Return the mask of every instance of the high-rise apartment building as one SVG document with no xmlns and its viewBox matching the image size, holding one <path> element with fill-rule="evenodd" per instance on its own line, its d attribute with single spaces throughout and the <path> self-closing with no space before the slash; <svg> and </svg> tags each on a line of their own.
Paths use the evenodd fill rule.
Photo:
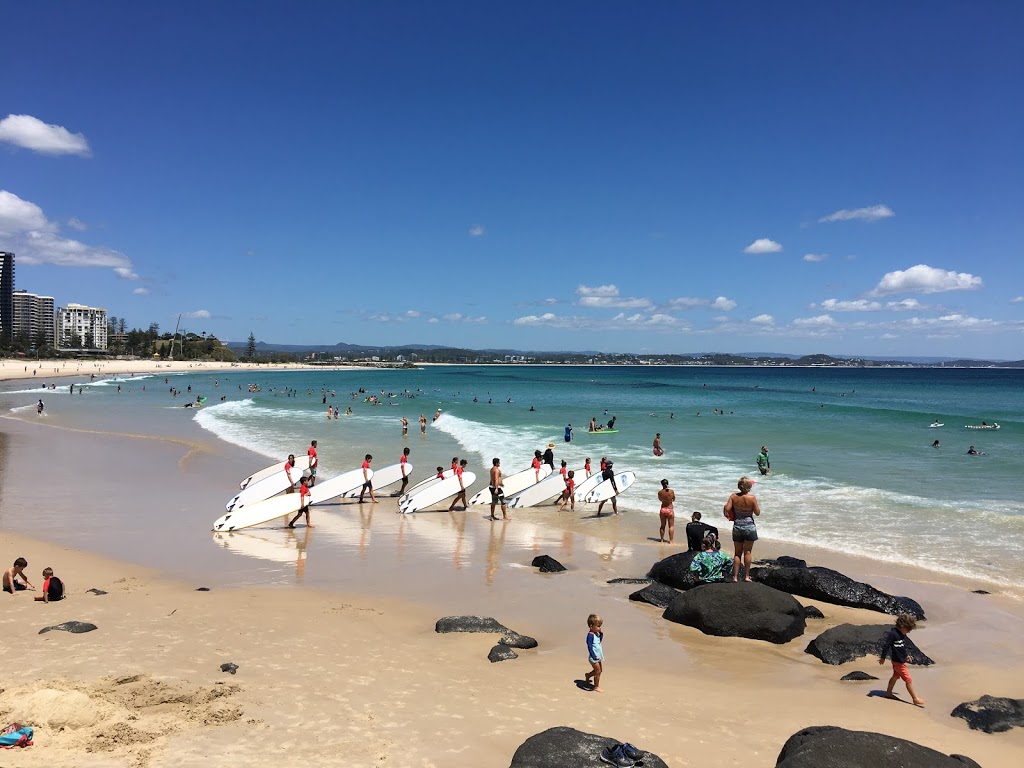
<svg viewBox="0 0 1024 768">
<path fill-rule="evenodd" d="M 44 334 L 47 346 L 55 346 L 55 302 L 53 297 L 41 296 L 22 290 L 18 290 L 13 293 L 13 315 L 12 334 L 15 339 L 22 337 L 28 340 L 30 344 L 35 344 L 40 333 Z"/>
<path fill-rule="evenodd" d="M 58 348 L 84 348 L 107 349 L 107 313 L 105 309 L 89 307 L 84 305 L 70 303 L 66 306 L 59 308 L 56 313 L 56 326 Z"/>
<path fill-rule="evenodd" d="M 14 312 L 13 304 L 14 282 L 14 252 L 0 251 L 0 338 L 8 339 L 13 338 Z"/>
</svg>

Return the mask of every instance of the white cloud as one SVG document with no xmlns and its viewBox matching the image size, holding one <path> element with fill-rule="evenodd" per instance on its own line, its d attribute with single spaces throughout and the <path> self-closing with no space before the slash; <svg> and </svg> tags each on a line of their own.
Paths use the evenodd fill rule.
<svg viewBox="0 0 1024 768">
<path fill-rule="evenodd" d="M 93 267 L 112 268 L 120 278 L 137 281 L 138 277 L 129 258 L 120 252 L 108 248 L 87 245 L 79 241 L 62 237 L 56 224 L 47 219 L 40 207 L 5 190 L 0 190 L 0 234 L 8 239 L 12 250 L 16 252 L 21 263 L 30 265 L 47 264 L 69 267 Z"/>
<path fill-rule="evenodd" d="M 886 205 L 881 204 L 855 209 L 842 209 L 823 217 L 819 218 L 819 223 L 825 223 L 856 220 L 872 222 L 895 216 L 894 211 Z"/>
<path fill-rule="evenodd" d="M 820 305 L 811 305 L 813 309 L 817 306 L 829 311 L 852 312 L 877 311 L 882 308 L 881 303 L 876 301 L 869 301 L 862 299 L 851 301 L 845 301 L 833 299 L 828 299 L 823 301 Z"/>
<path fill-rule="evenodd" d="M 88 229 L 88 225 L 84 222 L 76 217 L 70 217 L 67 222 L 67 224 L 69 227 L 78 231 L 85 231 Z"/>
<path fill-rule="evenodd" d="M 754 324 L 767 326 L 775 324 L 775 320 L 773 316 L 769 314 L 761 314 L 752 318 L 751 318 L 749 322 Z"/>
<path fill-rule="evenodd" d="M 578 303 L 581 306 L 592 308 L 619 308 L 640 309 L 649 308 L 653 305 L 649 299 L 643 298 L 624 298 L 616 297 L 595 295 L 597 296 L 582 296 Z"/>
<path fill-rule="evenodd" d="M 487 231 L 485 227 L 481 225 L 474 225 L 469 228 L 468 233 L 471 237 L 481 237 L 485 235 Z"/>
<path fill-rule="evenodd" d="M 1020 303 L 1024 302 L 1024 296 L 1017 296 L 1010 300 L 1010 303 Z"/>
<path fill-rule="evenodd" d="M 73 134 L 62 126 L 48 124 L 30 115 L 11 115 L 0 121 L 0 140 L 43 154 L 54 155 L 72 154 L 86 157 L 90 155 L 90 149 L 87 141 L 82 133 Z"/>
<path fill-rule="evenodd" d="M 385 313 L 371 313 L 366 316 L 366 319 L 377 322 L 391 322 L 391 316 Z"/>
<path fill-rule="evenodd" d="M 540 327 L 566 329 L 582 331 L 624 331 L 645 329 L 655 331 L 670 332 L 674 330 L 686 330 L 686 325 L 673 316 L 662 313 L 647 314 L 643 313 L 626 314 L 621 312 L 610 319 L 604 318 L 599 319 L 590 317 L 557 315 L 551 312 L 540 315 L 529 315 L 516 318 L 512 321 L 514 325 L 529 327 Z"/>
<path fill-rule="evenodd" d="M 798 318 L 793 321 L 794 326 L 810 328 L 820 328 L 833 327 L 837 325 L 836 321 L 829 315 L 825 314 L 809 318 Z"/>
<path fill-rule="evenodd" d="M 211 319 L 211 314 L 208 310 L 204 309 L 197 310 L 183 313 L 183 317 L 190 319 Z"/>
<path fill-rule="evenodd" d="M 547 305 L 551 305 L 558 304 L 559 300 L 555 298 L 545 298 L 542 303 Z"/>
<path fill-rule="evenodd" d="M 900 293 L 919 293 L 926 294 L 958 290 L 972 290 L 982 287 L 982 279 L 968 273 L 960 273 L 934 268 L 920 263 L 906 270 L 899 270 L 886 273 L 870 294 L 876 296 Z"/>
<path fill-rule="evenodd" d="M 434 317 L 430 317 L 427 322 L 431 324 L 436 324 L 440 322 L 438 318 Z"/>
<path fill-rule="evenodd" d="M 619 289 L 613 284 L 608 285 L 594 286 L 579 285 L 576 290 L 577 295 L 585 296 L 615 297 L 619 296 Z"/>
<path fill-rule="evenodd" d="M 135 295 L 145 296 L 150 294 L 150 289 L 141 286 L 136 288 L 131 292 Z"/>
<path fill-rule="evenodd" d="M 909 298 L 898 301 L 891 301 L 886 303 L 886 308 L 895 311 L 914 311 L 927 309 L 928 307 L 915 299 Z"/>
<path fill-rule="evenodd" d="M 421 312 L 417 310 L 409 310 L 404 313 L 405 317 L 412 318 L 418 318 L 421 316 Z"/>
<path fill-rule="evenodd" d="M 808 262 L 816 263 L 821 262 L 827 259 L 828 254 L 822 254 L 808 253 L 803 256 L 803 261 Z"/>
<path fill-rule="evenodd" d="M 708 300 L 699 298 L 687 297 L 671 298 L 667 303 L 667 307 L 674 309 L 689 309 L 709 305 Z"/>
<path fill-rule="evenodd" d="M 719 296 L 710 304 L 711 308 L 722 311 L 730 311 L 737 306 L 736 302 L 723 296 Z"/>
<path fill-rule="evenodd" d="M 889 333 L 885 333 L 880 336 L 881 339 L 886 340 L 891 340 L 899 338 L 898 334 Z"/>
<path fill-rule="evenodd" d="M 781 252 L 784 249 L 782 245 L 768 238 L 759 238 L 745 248 L 743 253 L 752 254 L 764 254 Z"/>
<path fill-rule="evenodd" d="M 441 319 L 448 322 L 459 323 L 480 324 L 486 322 L 486 316 L 475 316 L 464 315 L 461 313 L 450 313 L 441 316 Z"/>
</svg>

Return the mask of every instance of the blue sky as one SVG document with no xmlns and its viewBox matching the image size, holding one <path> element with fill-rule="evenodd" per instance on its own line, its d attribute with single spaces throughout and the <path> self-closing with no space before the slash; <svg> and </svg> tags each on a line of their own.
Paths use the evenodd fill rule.
<svg viewBox="0 0 1024 768">
<path fill-rule="evenodd" d="M 103 308 L 135 325 L 172 329 L 180 312 L 188 330 L 281 343 L 424 343 L 528 349 L 672 352 L 717 351 L 1024 357 L 1024 68 L 1017 34 L 1024 26 L 1024 3 L 891 3 L 335 2 L 44 3 L 5 4 L 0 86 L 0 249 L 17 252 L 17 287 Z"/>
</svg>

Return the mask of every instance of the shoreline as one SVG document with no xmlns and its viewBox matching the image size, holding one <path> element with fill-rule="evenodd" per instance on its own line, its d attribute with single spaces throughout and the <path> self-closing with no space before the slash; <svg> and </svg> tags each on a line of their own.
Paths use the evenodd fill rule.
<svg viewBox="0 0 1024 768">
<path fill-rule="evenodd" d="M 914 638 L 939 664 L 914 672 L 926 711 L 867 696 L 878 684 L 838 683 L 839 676 L 858 668 L 885 678 L 871 657 L 831 668 L 802 652 L 812 637 L 837 623 L 888 624 L 890 616 L 798 598 L 821 609 L 827 619 L 809 622 L 804 636 L 782 646 L 734 638 L 716 638 L 661 620 L 661 610 L 627 600 L 634 586 L 606 584 L 608 578 L 641 576 L 656 561 L 685 547 L 607 538 L 537 525 L 515 511 L 509 524 L 484 523 L 475 512 L 396 515 L 391 497 L 376 505 L 327 505 L 314 511 L 315 529 L 292 534 L 274 529 L 218 540 L 201 529 L 234 482 L 251 470 L 256 454 L 212 436 L 191 421 L 179 423 L 180 432 L 149 434 L 80 433 L 11 416 L 0 449 L 4 557 L 27 556 L 32 581 L 46 564 L 67 580 L 72 600 L 46 606 L 6 594 L 4 659 L 10 671 L 0 698 L 0 712 L 35 725 L 19 706 L 62 698 L 103 718 L 58 733 L 54 721 L 37 726 L 37 746 L 18 756 L 24 766 L 188 766 L 214 763 L 259 768 L 302 759 L 323 765 L 506 765 L 520 742 L 549 727 L 566 725 L 631 741 L 677 766 L 716 763 L 770 765 L 787 737 L 803 727 L 825 724 L 897 735 L 943 752 L 967 754 L 986 767 L 1008 764 L 1024 746 L 1024 728 L 993 736 L 974 732 L 948 714 L 956 704 L 986 694 L 1020 697 L 1020 676 L 1007 673 L 1024 665 L 1024 603 L 1014 594 L 971 595 L 978 583 L 905 566 L 765 540 L 755 547 L 755 557 L 791 554 L 922 602 L 930 619 Z M 541 643 L 512 661 L 492 664 L 485 659 L 494 636 L 434 634 L 435 619 L 458 614 L 488 615 Z M 582 692 L 573 682 L 585 672 L 585 616 L 596 611 L 604 615 L 609 663 L 602 696 Z M 83 635 L 35 634 L 44 626 L 68 620 L 93 621 L 100 629 Z M 41 490 L 35 473 L 18 472 L 12 462 L 60 468 L 62 480 Z M 528 565 L 537 554 L 550 554 L 571 569 L 566 574 L 542 575 Z M 62 518 L 75 545 L 46 543 L 38 537 Z M 187 702 L 188 715 L 144 703 L 169 698 Z M 699 728 L 679 727 L 700 697 Z M 139 676 L 128 704 L 115 681 Z M 241 667 L 235 677 L 218 670 L 228 660 Z M 83 741 L 105 744 L 102 752 L 85 752 Z M 130 736 L 115 744 L 103 740 L 109 732 Z M 118 477 L 103 471 L 118 456 Z M 107 591 L 104 597 L 82 594 L 92 586 Z M 74 524 L 85 512 L 91 529 Z"/>
</svg>

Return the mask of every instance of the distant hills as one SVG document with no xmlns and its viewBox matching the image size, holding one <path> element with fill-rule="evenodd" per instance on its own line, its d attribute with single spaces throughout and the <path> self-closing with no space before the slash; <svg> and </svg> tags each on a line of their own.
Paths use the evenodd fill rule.
<svg viewBox="0 0 1024 768">
<path fill-rule="evenodd" d="M 774 352 L 716 353 L 700 352 L 673 354 L 602 353 L 593 351 L 529 351 L 497 348 L 476 350 L 439 345 L 417 344 L 370 346 L 342 342 L 330 345 L 320 344 L 283 344 L 256 342 L 256 358 L 280 357 L 313 358 L 327 362 L 335 358 L 358 360 L 377 358 L 382 361 L 402 360 L 416 362 L 479 363 L 520 362 L 576 364 L 594 363 L 611 364 L 680 364 L 701 365 L 840 366 L 879 367 L 890 366 L 933 367 L 975 367 L 1024 368 L 1024 360 L 1010 361 L 997 361 L 929 356 L 893 357 L 867 356 L 800 355 Z M 230 342 L 226 345 L 240 357 L 244 357 L 247 349 L 246 342 Z"/>
</svg>

